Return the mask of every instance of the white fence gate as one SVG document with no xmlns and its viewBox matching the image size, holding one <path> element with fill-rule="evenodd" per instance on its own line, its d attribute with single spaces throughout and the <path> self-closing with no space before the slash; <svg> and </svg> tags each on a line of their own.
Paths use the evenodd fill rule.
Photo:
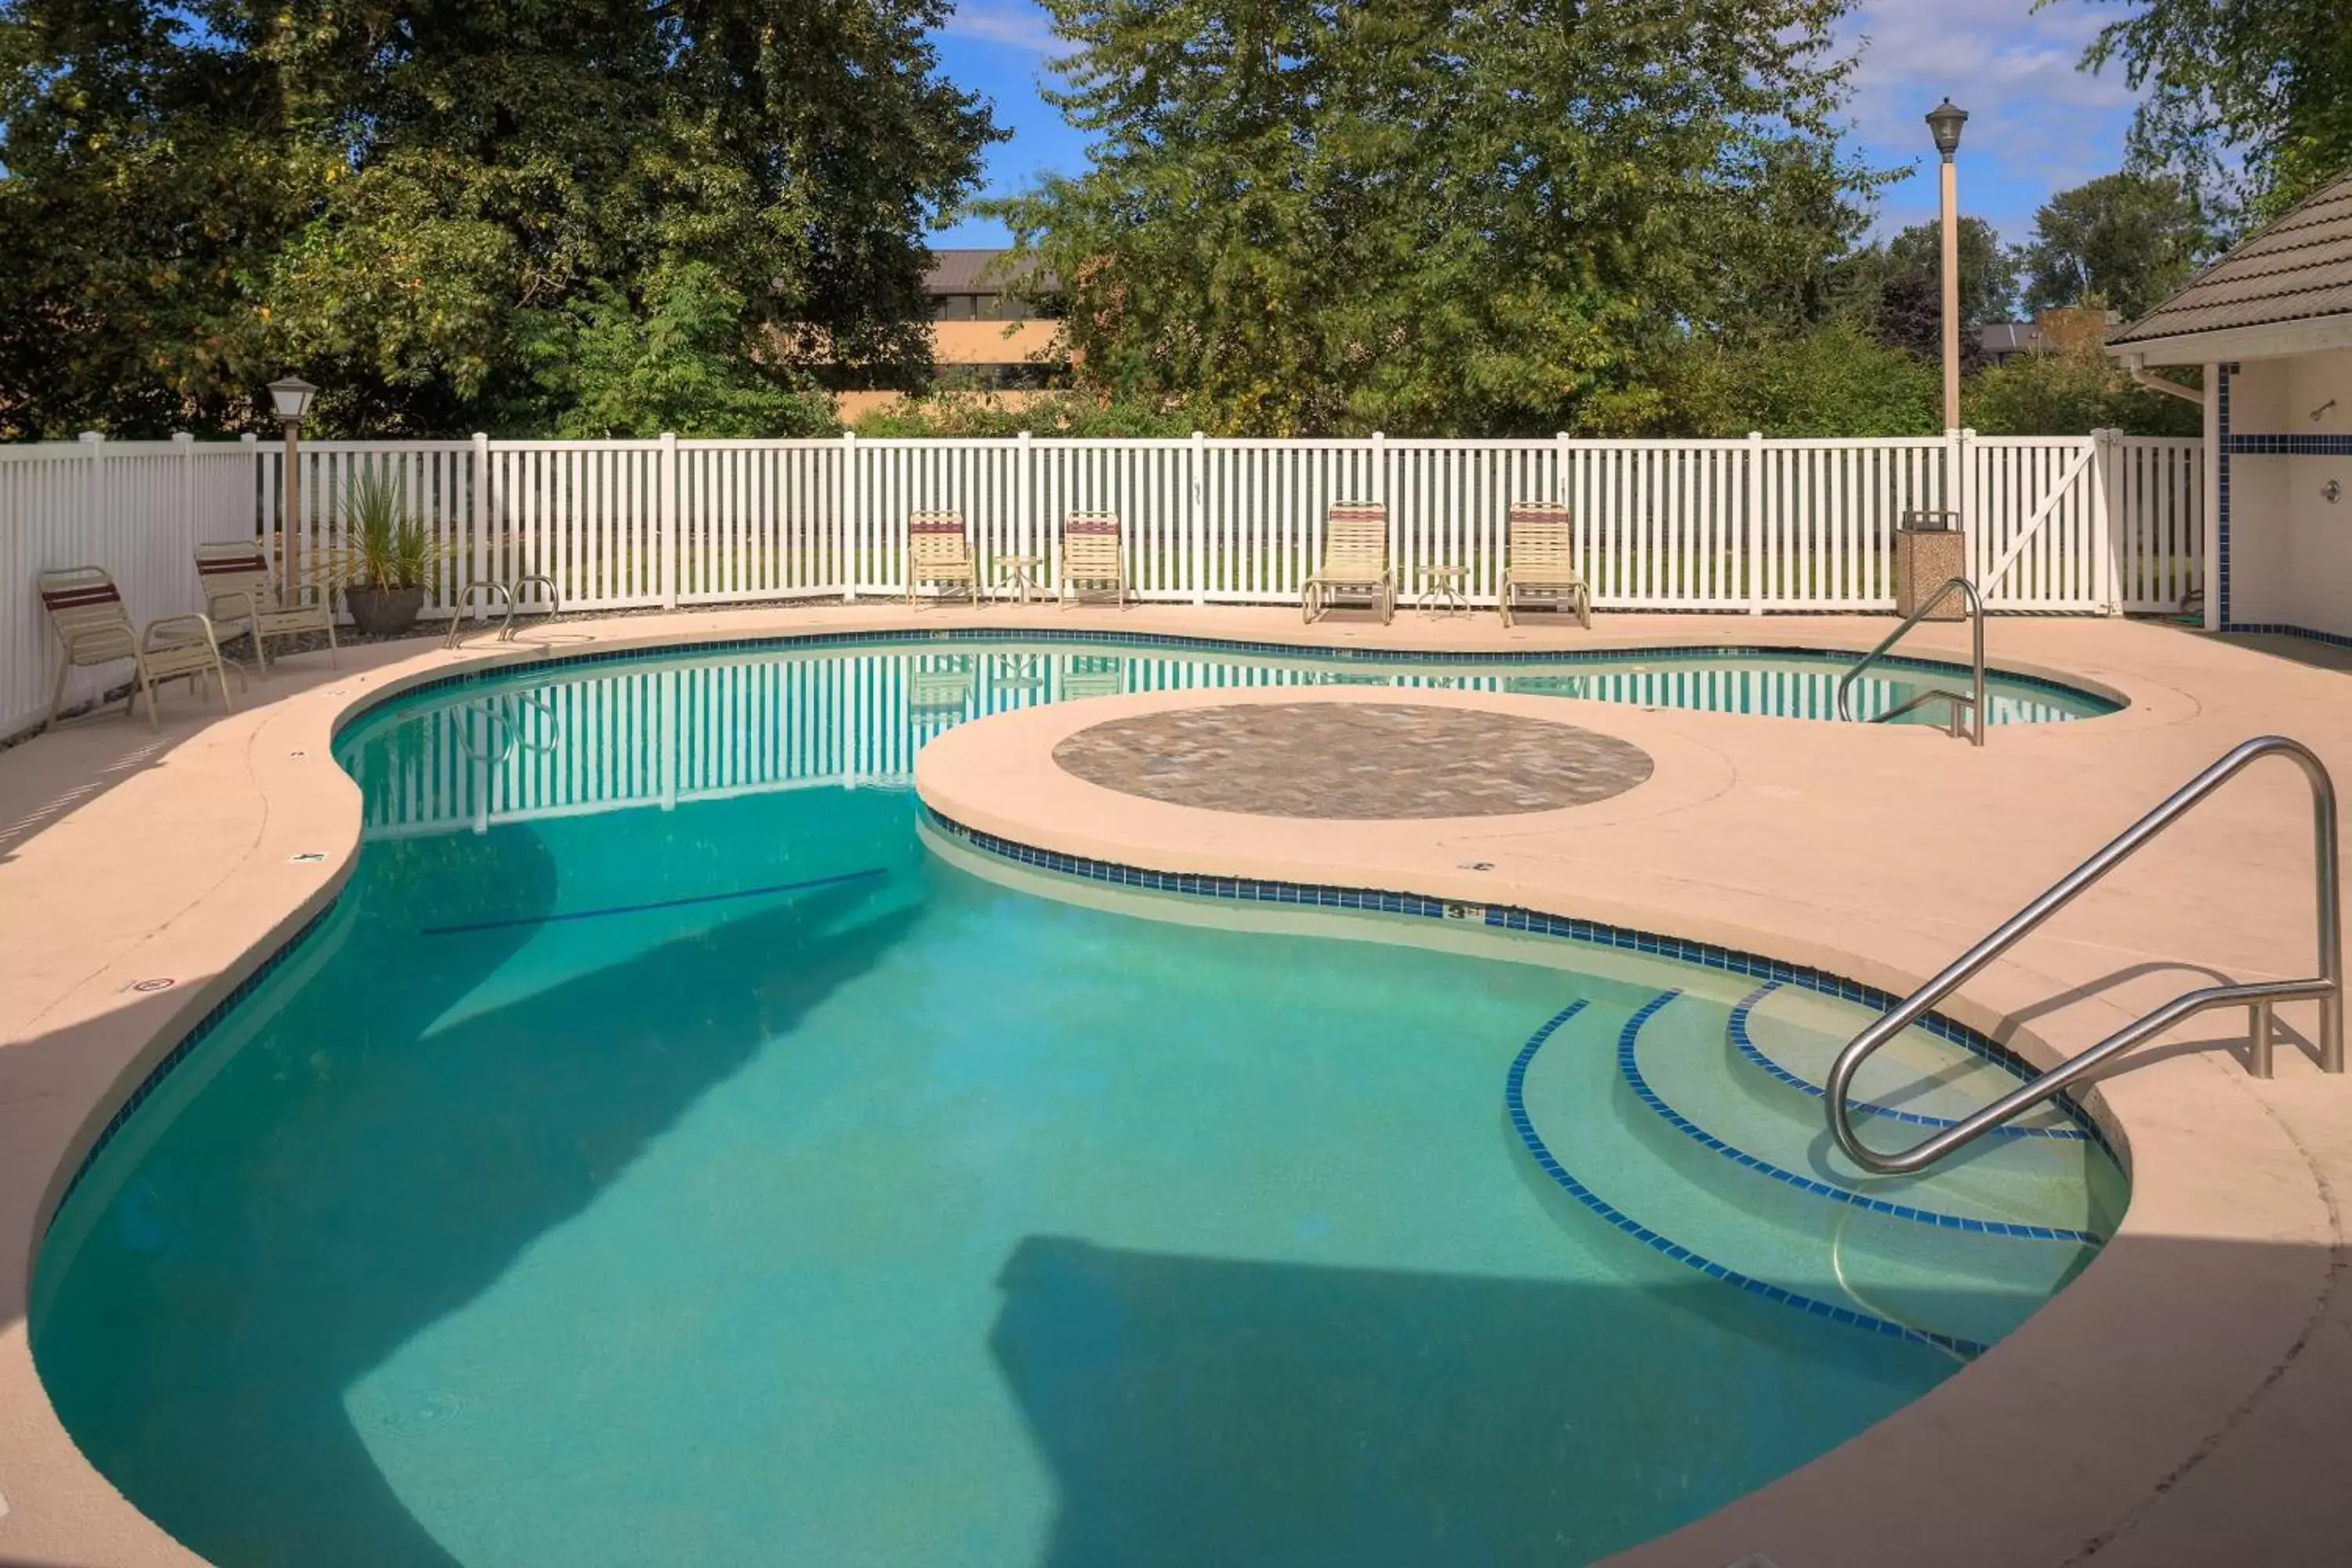
<svg viewBox="0 0 2352 1568">
<path fill-rule="evenodd" d="M 1074 510 L 1118 513 L 1139 597 L 1160 603 L 1295 604 L 1321 552 L 1323 518 L 1335 501 L 1381 501 L 1390 510 L 1392 563 L 1408 595 L 1427 565 L 1464 566 L 1473 604 L 1493 604 L 1504 555 L 1504 511 L 1513 500 L 1564 501 L 1576 520 L 1578 553 L 1599 608 L 1717 612 L 1884 612 L 1894 605 L 1894 531 L 1910 510 L 1958 510 L 1977 578 L 1994 609 L 2051 613 L 2170 610 L 2203 578 L 2203 454 L 2199 441 L 2125 437 L 1981 437 L 1965 432 L 1916 439 L 1677 441 L 1316 439 L 924 439 L 315 442 L 299 447 L 297 516 L 285 516 L 285 455 L 278 443 L 100 442 L 0 447 L 0 577 L 21 585 L 0 595 L 0 734 L 36 720 L 46 707 L 56 650 L 30 587 L 38 568 L 95 563 L 114 572 L 137 618 L 199 607 L 189 551 L 195 542 L 253 536 L 312 563 L 347 550 L 346 501 L 355 474 L 391 472 L 440 552 L 427 615 L 448 615 L 472 583 L 547 573 L 571 608 L 609 609 L 902 594 L 908 513 L 960 510 L 971 526 L 983 573 L 1009 554 L 1039 556 L 1056 574 L 1060 519 Z"/>
</svg>

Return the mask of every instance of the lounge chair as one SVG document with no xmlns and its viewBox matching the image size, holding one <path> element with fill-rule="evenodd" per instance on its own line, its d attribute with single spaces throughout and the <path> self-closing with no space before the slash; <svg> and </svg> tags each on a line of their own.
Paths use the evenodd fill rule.
<svg viewBox="0 0 2352 1568">
<path fill-rule="evenodd" d="M 158 727 L 156 686 L 172 679 L 186 678 L 193 692 L 207 673 L 217 679 L 226 709 L 233 706 L 215 626 L 205 615 L 187 614 L 161 616 L 147 625 L 143 637 L 136 631 L 111 576 L 100 566 L 82 566 L 43 572 L 37 578 L 38 591 L 64 653 L 44 729 L 57 724 L 71 669 L 131 662 L 135 677 L 124 701 L 126 716 L 141 693 L 146 697 L 151 729 Z"/>
<path fill-rule="evenodd" d="M 1129 589 L 1119 519 L 1115 512 L 1073 512 L 1066 515 L 1064 529 L 1058 597 L 1065 607 L 1108 594 L 1111 603 L 1124 608 Z"/>
<path fill-rule="evenodd" d="M 1388 561 L 1388 531 L 1385 506 L 1378 503 L 1343 503 L 1331 506 L 1328 514 L 1324 558 L 1320 568 L 1305 583 L 1302 597 L 1302 617 L 1310 623 L 1329 607 L 1335 593 L 1368 594 L 1384 626 L 1392 618 L 1397 592 Z"/>
<path fill-rule="evenodd" d="M 921 584 L 961 584 L 965 595 L 976 603 L 979 596 L 979 579 L 970 538 L 962 515 L 950 511 L 910 513 L 908 527 L 908 604 L 911 607 L 917 604 Z"/>
<path fill-rule="evenodd" d="M 322 631 L 328 639 L 331 668 L 339 651 L 332 611 L 329 604 L 287 605 L 279 599 L 272 573 L 258 547 L 250 542 L 200 543 L 194 550 L 195 564 L 216 637 L 224 641 L 249 634 L 257 664 L 266 673 L 268 666 L 267 639 Z"/>
<path fill-rule="evenodd" d="M 1514 502 L 1507 511 L 1507 553 L 1499 585 L 1498 606 L 1503 626 L 1512 626 L 1516 594 L 1549 599 L 1557 608 L 1564 599 L 1576 615 L 1580 627 L 1591 628 L 1590 588 L 1575 564 L 1574 541 L 1570 510 L 1562 504 Z"/>
</svg>

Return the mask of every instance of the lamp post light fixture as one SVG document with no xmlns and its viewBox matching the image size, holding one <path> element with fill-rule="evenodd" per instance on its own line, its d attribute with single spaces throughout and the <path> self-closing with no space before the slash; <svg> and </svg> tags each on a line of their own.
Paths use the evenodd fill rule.
<svg viewBox="0 0 2352 1568">
<path fill-rule="evenodd" d="M 1941 271 L 1941 325 L 1945 428 L 1948 431 L 1959 428 L 1959 295 L 1956 157 L 1968 113 L 1946 99 L 1926 117 L 1940 160 Z"/>
<path fill-rule="evenodd" d="M 299 428 L 320 388 L 296 376 L 289 375 L 269 384 L 268 388 L 283 431 L 284 509 L 279 536 L 284 602 L 290 605 L 300 602 Z"/>
</svg>

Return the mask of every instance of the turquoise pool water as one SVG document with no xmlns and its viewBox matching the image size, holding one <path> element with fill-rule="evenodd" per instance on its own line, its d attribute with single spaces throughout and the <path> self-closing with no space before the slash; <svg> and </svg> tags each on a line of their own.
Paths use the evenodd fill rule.
<svg viewBox="0 0 2352 1568">
<path fill-rule="evenodd" d="M 345 897 L 124 1123 L 61 1211 L 39 1261 L 32 1331 L 40 1370 L 76 1440 L 130 1498 L 207 1558 L 236 1564 L 1577 1563 L 1664 1531 L 1801 1464 L 1935 1384 L 2080 1269 L 2126 1201 L 2105 1153 L 2055 1112 L 1927 1180 L 1865 1183 L 1830 1161 L 1811 1087 L 1864 1011 L 1797 985 L 1457 920 L 1234 905 L 1108 888 L 1021 868 L 925 820 L 904 779 L 922 739 L 977 710 L 1151 680 L 1221 683 L 1387 673 L 1131 649 L 917 646 L 589 663 L 414 694 L 365 716 L 338 746 L 365 795 L 366 846 Z M 1920 1031 L 1871 1066 L 1885 1142 L 1988 1098 L 2006 1070 Z"/>
</svg>

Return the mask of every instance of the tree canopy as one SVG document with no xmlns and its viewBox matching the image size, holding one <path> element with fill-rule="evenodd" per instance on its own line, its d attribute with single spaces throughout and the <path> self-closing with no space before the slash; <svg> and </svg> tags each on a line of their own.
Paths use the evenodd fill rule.
<svg viewBox="0 0 2352 1568">
<path fill-rule="evenodd" d="M 1043 0 L 1071 54 L 1055 63 L 1070 85 L 1055 101 L 1096 143 L 1089 170 L 997 206 L 1027 248 L 1055 268 L 1065 290 L 1065 330 L 1090 383 L 1129 400 L 1192 398 L 1219 427 L 1276 433 L 1442 428 L 1496 433 L 1591 426 L 1595 409 L 1633 424 L 1656 413 L 1650 370 L 1698 337 L 1749 342 L 1826 310 L 1831 262 L 1856 237 L 1875 177 L 1847 154 L 1834 119 L 1853 63 L 1832 41 L 1847 0 L 1519 0 L 1341 7 L 1299 0 Z"/>
<path fill-rule="evenodd" d="M 2151 309 L 2188 280 L 2208 242 L 2203 215 L 2178 179 L 2123 173 L 2106 175 L 2056 194 L 2038 209 L 2034 235 L 2018 254 L 2025 275 L 2025 303 L 2029 311 L 2080 305 L 2096 300 L 2130 320 Z"/>
<path fill-rule="evenodd" d="M 788 395 L 831 353 L 919 372 L 926 358 L 920 284 L 929 222 L 972 191 L 992 128 L 984 105 L 940 77 L 928 33 L 944 18 L 946 0 L 0 0 L 0 429 L 55 436 L 85 425 L 131 433 L 250 420 L 259 384 L 290 366 L 326 386 L 324 426 L 413 434 L 612 422 L 635 428 L 685 377 L 734 420 L 803 416 Z"/>
<path fill-rule="evenodd" d="M 2202 206 L 2242 222 L 2268 219 L 2352 165 L 2352 34 L 2344 0 L 2136 0 L 2129 15 L 2105 24 L 2085 51 L 2083 68 L 2095 70 L 2119 61 L 2129 87 L 2145 95 L 2134 119 L 2130 145 L 2137 164 L 2178 175 Z"/>
</svg>

